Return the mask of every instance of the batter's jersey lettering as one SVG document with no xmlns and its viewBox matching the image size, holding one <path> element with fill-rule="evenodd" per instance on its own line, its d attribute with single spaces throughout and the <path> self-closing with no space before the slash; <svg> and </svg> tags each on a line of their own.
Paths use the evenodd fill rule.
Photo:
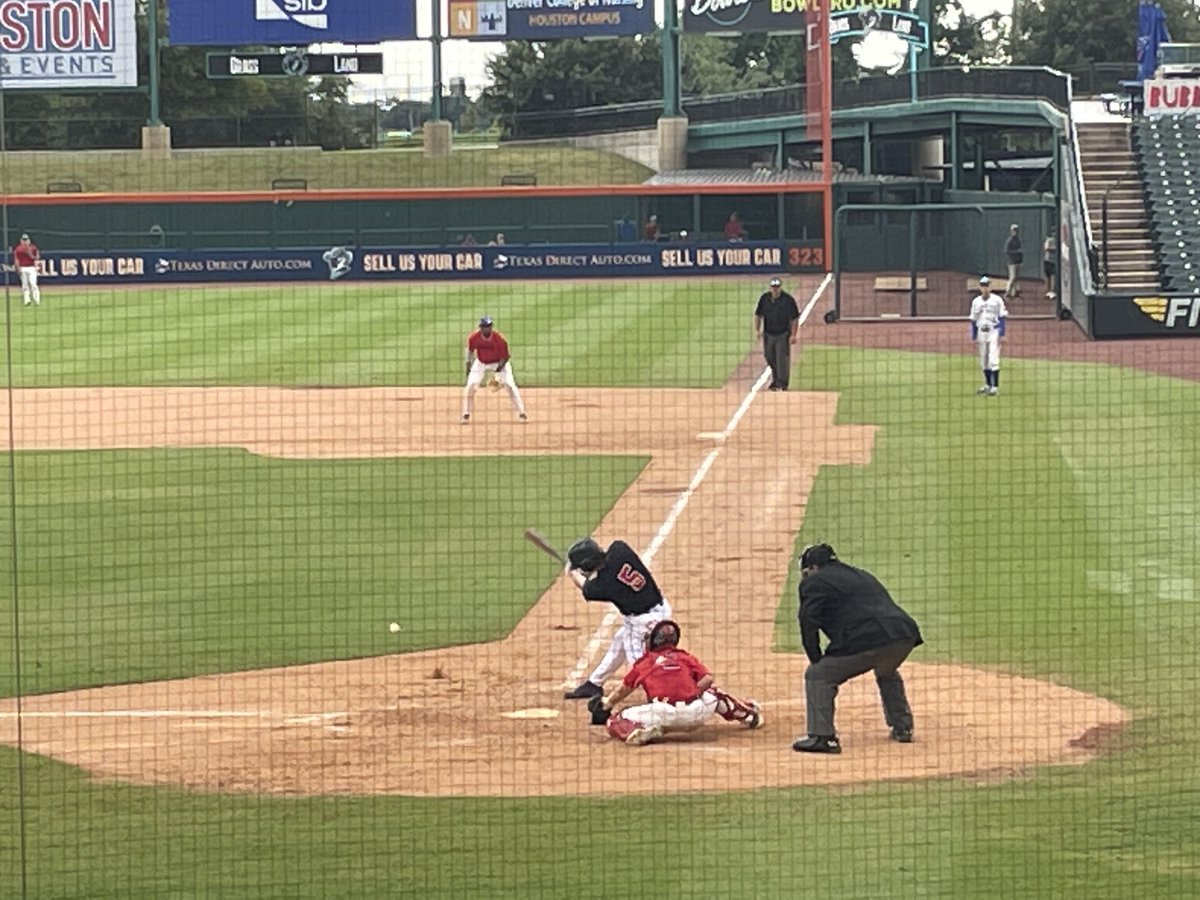
<svg viewBox="0 0 1200 900">
<path fill-rule="evenodd" d="M 478 329 L 468 337 L 467 349 L 475 353 L 477 359 L 484 364 L 492 364 L 499 363 L 509 358 L 509 350 L 506 339 L 495 329 L 489 337 L 484 337 Z"/>
<path fill-rule="evenodd" d="M 582 592 L 585 599 L 591 601 L 605 601 L 613 603 L 622 615 L 638 615 L 648 612 L 663 602 L 663 596 L 651 573 L 630 546 L 621 540 L 613 542 L 606 552 L 605 562 L 592 578 L 584 583 Z"/>
<path fill-rule="evenodd" d="M 622 680 L 627 688 L 642 687 L 650 700 L 659 700 L 670 703 L 690 702 L 700 694 L 696 684 L 710 672 L 698 659 L 682 649 L 671 647 L 660 650 L 649 651 L 638 660 Z"/>
</svg>

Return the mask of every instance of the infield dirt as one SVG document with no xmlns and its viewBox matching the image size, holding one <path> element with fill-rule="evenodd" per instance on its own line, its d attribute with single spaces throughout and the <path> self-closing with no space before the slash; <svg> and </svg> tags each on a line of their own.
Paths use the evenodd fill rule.
<svg viewBox="0 0 1200 900">
<path fill-rule="evenodd" d="M 803 658 L 772 652 L 776 610 L 810 492 L 820 467 L 868 465 L 877 433 L 871 426 L 834 425 L 835 393 L 760 393 L 726 439 L 719 438 L 746 395 L 738 379 L 716 390 L 527 390 L 530 423 L 516 423 L 504 395 L 482 393 L 471 425 L 459 424 L 457 389 L 94 388 L 12 391 L 13 446 L 20 450 L 163 447 L 242 447 L 255 454 L 299 458 L 462 455 L 639 454 L 651 459 L 597 528 L 601 541 L 621 537 L 640 549 L 649 545 L 703 466 L 708 466 L 651 564 L 683 627 L 683 644 L 710 665 L 727 691 L 763 702 L 767 725 L 754 733 L 721 721 L 687 737 L 638 749 L 618 745 L 587 724 L 583 704 L 562 699 L 562 688 L 590 642 L 602 652 L 608 635 L 597 630 L 606 611 L 582 602 L 575 588 L 560 577 L 507 638 L 483 645 L 26 697 L 22 702 L 22 748 L 78 765 L 98 779 L 176 786 L 207 792 L 517 796 L 723 791 L 786 785 L 828 785 L 947 776 L 1004 777 L 1036 765 L 1085 762 L 1099 750 L 1083 736 L 1121 727 L 1129 714 L 1108 701 L 1057 685 L 963 666 L 923 664 L 920 649 L 904 670 L 917 723 L 917 741 L 909 746 L 890 743 L 871 679 L 850 683 L 839 698 L 838 722 L 846 750 L 841 757 L 805 757 L 791 752 L 791 740 L 803 732 Z M 15 700 L 0 701 L 0 742 L 17 744 Z M 624 422 L 623 430 L 596 427 L 599 422 Z"/>
</svg>

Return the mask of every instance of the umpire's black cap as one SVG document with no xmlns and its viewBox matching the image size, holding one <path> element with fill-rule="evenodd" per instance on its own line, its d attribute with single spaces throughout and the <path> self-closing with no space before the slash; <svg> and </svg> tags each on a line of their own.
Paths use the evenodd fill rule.
<svg viewBox="0 0 1200 900">
<path fill-rule="evenodd" d="M 782 286 L 782 281 L 778 277 L 770 279 L 769 286 L 772 287 L 777 287 Z"/>
<path fill-rule="evenodd" d="M 837 559 L 836 551 L 827 543 L 806 546 L 799 559 L 800 569 L 806 569 L 812 566 L 822 566 Z"/>
</svg>

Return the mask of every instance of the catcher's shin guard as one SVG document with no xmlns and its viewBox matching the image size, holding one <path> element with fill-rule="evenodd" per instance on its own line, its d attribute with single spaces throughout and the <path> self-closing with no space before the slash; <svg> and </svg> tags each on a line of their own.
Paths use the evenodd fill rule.
<svg viewBox="0 0 1200 900">
<path fill-rule="evenodd" d="M 757 704 L 744 702 L 716 688 L 709 688 L 717 698 L 717 703 L 715 712 L 725 720 L 744 723 L 752 728 L 757 727 L 761 715 L 757 708 Z"/>
<path fill-rule="evenodd" d="M 641 727 L 638 723 L 625 718 L 619 714 L 614 714 L 608 720 L 606 724 L 606 730 L 611 737 L 624 743 L 633 732 Z"/>
</svg>

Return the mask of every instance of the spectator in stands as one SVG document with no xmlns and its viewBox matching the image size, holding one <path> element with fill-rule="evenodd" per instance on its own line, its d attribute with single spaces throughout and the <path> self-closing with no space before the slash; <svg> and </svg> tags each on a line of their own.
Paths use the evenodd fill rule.
<svg viewBox="0 0 1200 900">
<path fill-rule="evenodd" d="M 1056 245 L 1053 233 L 1047 235 L 1043 245 L 1043 272 L 1045 280 L 1045 289 L 1048 297 L 1054 297 L 1056 269 Z"/>
<path fill-rule="evenodd" d="M 644 228 L 644 238 L 648 241 L 658 241 L 660 234 L 660 230 L 657 215 L 651 215 L 648 220 Z"/>
<path fill-rule="evenodd" d="M 1022 244 L 1019 235 L 1019 228 L 1018 224 L 1012 224 L 1004 249 L 1006 255 L 1008 272 L 1008 281 L 1005 293 L 1005 298 L 1010 299 L 1019 295 L 1019 279 L 1020 269 L 1023 262 Z"/>
<path fill-rule="evenodd" d="M 476 246 L 477 242 L 473 234 L 467 234 L 463 239 L 461 243 L 462 246 L 467 247 Z"/>
<path fill-rule="evenodd" d="M 724 227 L 724 232 L 726 239 L 732 242 L 739 242 L 746 239 L 747 234 L 740 220 L 736 211 L 731 213 Z"/>
<path fill-rule="evenodd" d="M 505 237 L 503 233 L 497 233 L 492 241 L 489 242 L 489 246 L 501 246 L 505 245 Z"/>
</svg>

